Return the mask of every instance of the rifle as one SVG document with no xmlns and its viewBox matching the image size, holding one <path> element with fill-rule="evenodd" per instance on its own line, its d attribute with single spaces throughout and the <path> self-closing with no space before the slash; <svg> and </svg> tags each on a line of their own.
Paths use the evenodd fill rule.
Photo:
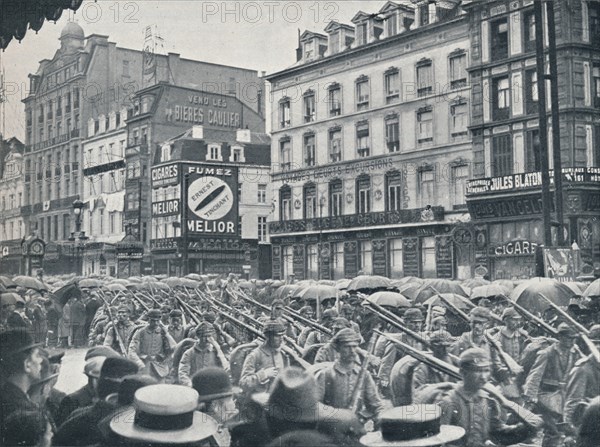
<svg viewBox="0 0 600 447">
<path fill-rule="evenodd" d="M 543 320 L 530 312 L 522 306 L 515 301 L 510 300 L 508 297 L 504 297 L 514 308 L 518 312 L 522 315 L 524 319 L 534 324 L 547 333 L 552 337 L 558 337 L 558 331 L 553 327 Z"/>
<path fill-rule="evenodd" d="M 107 311 L 107 313 L 110 319 L 113 326 L 113 329 L 117 338 L 119 346 L 123 355 L 127 356 L 127 350 L 120 334 L 117 328 L 116 320 L 115 320 L 109 305 L 105 298 L 102 296 L 100 296 L 101 299 L 105 304 Z"/>
<path fill-rule="evenodd" d="M 351 397 L 351 401 L 350 408 L 353 413 L 357 413 L 359 409 L 361 398 L 362 391 L 364 387 L 364 382 L 368 373 L 368 368 L 370 361 L 370 355 L 374 355 L 373 354 L 378 336 L 377 334 L 373 334 L 371 337 L 366 355 L 364 357 L 358 377 L 354 388 Z"/>
<path fill-rule="evenodd" d="M 589 337 L 590 333 L 588 329 L 573 319 L 572 317 L 543 294 L 540 294 L 541 297 L 547 301 L 550 306 L 566 319 L 569 324 L 577 331 L 580 333 L 580 336 L 589 350 L 592 356 L 596 362 L 600 364 L 600 352 L 596 346 Z"/>
<path fill-rule="evenodd" d="M 424 352 L 416 349 L 407 344 L 393 338 L 375 329 L 374 332 L 403 348 L 407 353 L 416 359 L 458 380 L 462 380 L 462 376 L 459 368 Z M 515 413 L 521 420 L 529 425 L 539 428 L 543 424 L 543 420 L 537 415 L 513 402 L 506 399 L 498 389 L 487 382 L 483 389 L 498 400 L 502 405 Z"/>
<path fill-rule="evenodd" d="M 145 311 L 149 311 L 150 309 L 147 304 L 142 301 L 141 298 L 138 297 L 134 294 L 132 294 L 133 299 L 137 301 L 145 310 Z"/>
</svg>

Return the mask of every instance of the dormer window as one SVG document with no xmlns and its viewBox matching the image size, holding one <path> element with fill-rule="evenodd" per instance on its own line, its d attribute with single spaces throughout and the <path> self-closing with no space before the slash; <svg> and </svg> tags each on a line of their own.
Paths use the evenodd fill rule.
<svg viewBox="0 0 600 447">
<path fill-rule="evenodd" d="M 217 144 L 209 144 L 207 150 L 207 160 L 218 161 L 222 161 L 221 154 L 221 146 Z"/>
<path fill-rule="evenodd" d="M 314 40 L 310 40 L 304 43 L 304 55 L 306 60 L 310 60 L 310 59 L 314 58 Z"/>
<path fill-rule="evenodd" d="M 244 152 L 244 148 L 241 146 L 232 146 L 231 149 L 230 161 L 233 162 L 245 162 Z"/>
<path fill-rule="evenodd" d="M 357 45 L 365 45 L 368 41 L 368 24 L 367 22 L 363 22 L 356 25 L 357 35 L 356 39 L 357 43 Z"/>
<path fill-rule="evenodd" d="M 172 149 L 170 144 L 164 144 L 161 148 L 161 162 L 166 162 L 171 160 L 171 149 Z"/>
<path fill-rule="evenodd" d="M 393 13 L 387 17 L 385 21 L 386 27 L 387 36 L 392 36 L 397 34 L 398 32 L 398 17 L 396 13 Z"/>
<path fill-rule="evenodd" d="M 331 34 L 329 38 L 329 50 L 331 54 L 334 54 L 340 51 L 340 33 L 339 31 Z"/>
</svg>

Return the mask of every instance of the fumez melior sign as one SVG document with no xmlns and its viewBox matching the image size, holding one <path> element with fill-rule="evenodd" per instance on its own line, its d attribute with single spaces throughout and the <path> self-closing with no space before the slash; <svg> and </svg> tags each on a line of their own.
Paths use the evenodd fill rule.
<svg viewBox="0 0 600 447">
<path fill-rule="evenodd" d="M 197 164 L 186 164 L 183 171 L 187 178 L 184 195 L 186 229 L 190 235 L 212 237 L 219 235 L 234 236 L 239 236 L 238 223 L 238 205 L 237 201 L 238 181 L 238 171 L 236 166 Z"/>
</svg>

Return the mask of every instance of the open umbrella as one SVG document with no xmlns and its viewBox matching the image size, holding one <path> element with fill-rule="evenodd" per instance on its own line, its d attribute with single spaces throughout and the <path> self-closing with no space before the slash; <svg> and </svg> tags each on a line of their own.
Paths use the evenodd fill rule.
<svg viewBox="0 0 600 447">
<path fill-rule="evenodd" d="M 405 277 L 398 279 L 393 280 L 391 281 L 393 285 L 395 285 L 399 286 L 411 283 L 423 283 L 424 281 L 423 279 L 418 277 L 412 276 L 405 276 Z"/>
<path fill-rule="evenodd" d="M 596 297 L 600 297 L 600 278 L 594 281 L 587 287 L 583 293 L 583 297 L 588 298 Z"/>
<path fill-rule="evenodd" d="M 280 287 L 275 291 L 274 296 L 275 298 L 282 299 L 286 298 L 290 293 L 294 294 L 297 290 L 301 289 L 302 287 L 295 284 L 287 284 Z"/>
<path fill-rule="evenodd" d="M 550 307 L 548 303 L 540 296 L 543 295 L 559 306 L 568 306 L 571 299 L 578 295 L 568 286 L 558 281 L 548 278 L 532 278 L 516 287 L 510 294 L 510 299 L 531 311 L 542 312 Z"/>
<path fill-rule="evenodd" d="M 466 280 L 462 282 L 462 286 L 467 288 L 471 290 L 477 287 L 488 285 L 490 284 L 490 281 L 486 280 L 482 278 L 472 278 Z"/>
<path fill-rule="evenodd" d="M 7 289 L 1 282 L 0 284 L 0 293 L 8 291 L 7 290 Z"/>
<path fill-rule="evenodd" d="M 126 291 L 127 289 L 123 284 L 117 283 L 112 283 L 107 286 L 108 289 L 113 292 L 122 291 Z"/>
<path fill-rule="evenodd" d="M 306 287 L 297 292 L 295 297 L 305 300 L 310 301 L 317 301 L 321 302 L 326 299 L 336 298 L 338 291 L 335 287 L 326 285 L 317 285 L 319 284 Z"/>
<path fill-rule="evenodd" d="M 185 275 L 185 279 L 186 278 L 198 281 L 204 281 L 204 280 L 200 274 L 192 273 Z M 208 280 L 208 276 L 206 279 Z"/>
<path fill-rule="evenodd" d="M 17 293 L 11 292 L 7 292 L 0 294 L 0 305 L 3 306 L 8 305 L 15 304 L 18 302 L 24 302 L 23 298 L 19 295 Z"/>
<path fill-rule="evenodd" d="M 423 286 L 423 284 L 418 282 L 410 282 L 403 285 L 399 287 L 398 292 L 409 299 L 414 300 Z"/>
<path fill-rule="evenodd" d="M 185 278 L 174 277 L 170 277 L 165 279 L 164 280 L 163 278 L 162 283 L 167 284 L 170 288 L 182 286 L 183 280 Z"/>
<path fill-rule="evenodd" d="M 82 279 L 79 283 L 79 287 L 82 288 L 98 288 L 103 286 L 103 282 L 97 279 L 91 278 L 87 279 Z"/>
<path fill-rule="evenodd" d="M 346 290 L 351 281 L 351 279 L 343 278 L 337 280 L 335 286 L 338 290 Z"/>
<path fill-rule="evenodd" d="M 446 279 L 430 278 L 432 279 L 425 279 L 423 282 L 436 290 L 440 293 L 454 293 L 466 297 L 468 297 L 469 294 L 461 284 L 460 282 L 452 280 Z"/>
<path fill-rule="evenodd" d="M 337 281 L 330 280 L 326 280 L 322 279 L 317 281 L 317 284 L 324 285 L 334 286 L 335 288 L 336 282 Z"/>
<path fill-rule="evenodd" d="M 441 295 L 449 302 L 457 307 L 462 310 L 469 310 L 471 307 L 465 302 L 466 298 L 458 294 L 450 293 L 445 293 L 441 294 L 436 294 L 425 300 L 423 304 L 427 306 L 431 305 L 434 306 L 440 306 L 445 307 L 447 306 L 443 299 L 439 297 Z"/>
<path fill-rule="evenodd" d="M 392 287 L 391 281 L 387 278 L 382 276 L 372 275 L 360 275 L 352 279 L 346 290 L 354 291 L 380 289 Z"/>
<path fill-rule="evenodd" d="M 18 286 L 30 289 L 38 290 L 39 291 L 44 290 L 48 290 L 48 287 L 40 281 L 35 278 L 28 276 L 17 276 L 13 278 L 14 283 Z"/>
<path fill-rule="evenodd" d="M 399 293 L 388 291 L 379 291 L 369 296 L 366 300 L 375 304 L 382 306 L 388 306 L 397 308 L 400 307 L 405 307 L 407 308 L 413 306 L 410 300 L 401 294 Z"/>
<path fill-rule="evenodd" d="M 509 291 L 511 291 L 515 288 L 515 284 L 510 280 L 504 279 L 500 279 L 498 280 L 494 280 L 491 284 L 499 285 Z"/>
<path fill-rule="evenodd" d="M 142 277 L 132 276 L 128 278 L 127 278 L 129 282 L 136 282 L 138 283 L 142 281 L 141 278 Z"/>
<path fill-rule="evenodd" d="M 113 279 L 111 280 L 111 284 L 121 284 L 125 286 L 129 285 L 131 283 L 126 279 L 119 278 L 117 279 Z"/>
<path fill-rule="evenodd" d="M 483 298 L 493 298 L 500 295 L 508 296 L 512 289 L 508 289 L 498 284 L 490 284 L 476 287 L 472 289 L 470 295 L 470 299 L 473 300 Z"/>
<path fill-rule="evenodd" d="M 240 281 L 237 285 L 240 289 L 251 289 L 255 286 L 250 281 L 242 280 L 244 281 Z"/>
</svg>

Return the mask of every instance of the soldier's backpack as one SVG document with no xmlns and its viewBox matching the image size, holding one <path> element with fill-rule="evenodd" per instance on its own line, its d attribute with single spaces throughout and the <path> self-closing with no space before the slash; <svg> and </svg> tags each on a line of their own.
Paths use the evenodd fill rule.
<svg viewBox="0 0 600 447">
<path fill-rule="evenodd" d="M 257 341 L 244 344 L 238 346 L 232 350 L 229 361 L 230 363 L 230 369 L 233 386 L 238 386 L 241 376 L 243 365 L 246 357 L 251 351 L 259 346 L 259 342 Z"/>
<path fill-rule="evenodd" d="M 392 403 L 394 407 L 409 405 L 413 403 L 412 388 L 412 384 L 413 374 L 416 367 L 420 362 L 420 361 L 408 355 L 403 357 L 395 363 L 390 373 L 390 387 Z"/>
<path fill-rule="evenodd" d="M 556 341 L 552 338 L 548 337 L 537 337 L 531 339 L 531 341 L 523 350 L 520 363 L 523 368 L 523 372 L 517 378 L 517 383 L 522 386 L 525 382 L 536 360 L 538 353 L 542 350 L 548 347 Z"/>
<path fill-rule="evenodd" d="M 195 339 L 191 338 L 185 338 L 178 343 L 175 348 L 173 352 L 172 363 L 172 374 L 175 379 L 175 383 L 179 383 L 178 378 L 178 371 L 179 365 L 184 353 L 195 344 Z"/>
</svg>

